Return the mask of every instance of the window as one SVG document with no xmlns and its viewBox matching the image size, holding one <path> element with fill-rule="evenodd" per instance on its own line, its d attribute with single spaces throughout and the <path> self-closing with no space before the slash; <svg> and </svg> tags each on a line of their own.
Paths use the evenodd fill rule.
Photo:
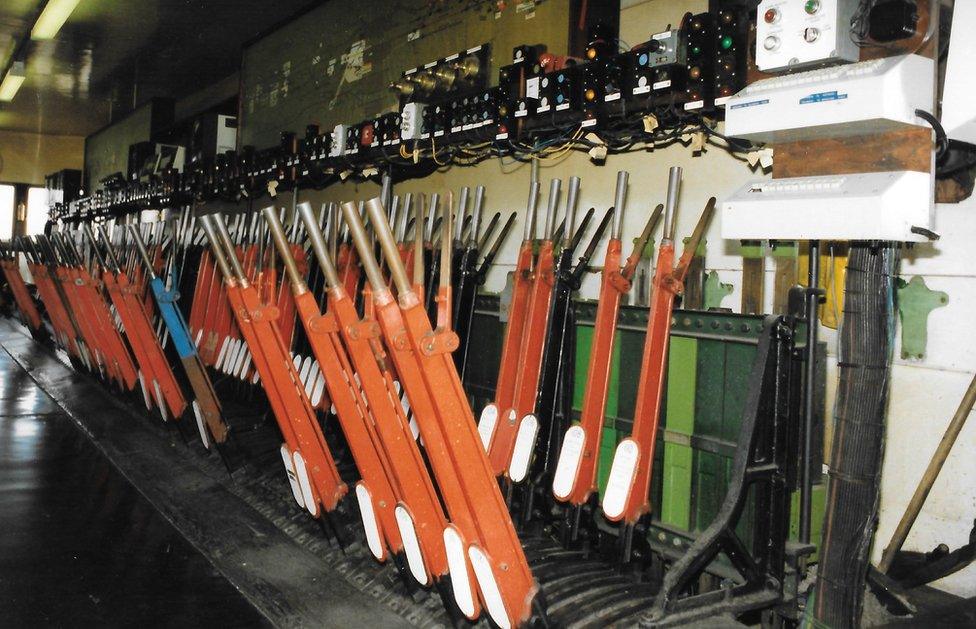
<svg viewBox="0 0 976 629">
<path fill-rule="evenodd" d="M 15 189 L 13 185 L 0 185 L 0 240 L 8 240 L 12 237 L 14 222 L 14 211 Z"/>
<path fill-rule="evenodd" d="M 28 190 L 27 205 L 27 213 L 25 229 L 25 235 L 29 236 L 34 235 L 43 234 L 45 225 L 48 219 L 49 214 L 48 197 L 48 192 L 46 188 L 38 187 L 33 187 Z"/>
</svg>

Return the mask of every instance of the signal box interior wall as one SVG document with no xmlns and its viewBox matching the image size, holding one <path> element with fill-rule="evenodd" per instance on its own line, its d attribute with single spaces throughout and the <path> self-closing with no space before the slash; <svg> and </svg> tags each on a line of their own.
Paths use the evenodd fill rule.
<svg viewBox="0 0 976 629">
<path fill-rule="evenodd" d="M 522 44 L 545 43 L 551 52 L 561 55 L 568 53 L 570 30 L 576 27 L 571 15 L 574 3 L 566 0 L 509 1 L 500 12 L 494 2 L 402 0 L 395 2 L 329 2 L 285 25 L 245 49 L 242 67 L 242 119 L 239 143 L 261 148 L 277 144 L 282 129 L 301 134 L 308 124 L 316 123 L 326 130 L 340 123 L 358 121 L 396 109 L 397 96 L 387 88 L 406 70 L 480 44 L 490 43 L 492 56 L 488 74 L 493 85 L 497 83 L 497 68 L 510 63 L 513 48 Z M 619 4 L 615 1 L 588 4 Z"/>
</svg>

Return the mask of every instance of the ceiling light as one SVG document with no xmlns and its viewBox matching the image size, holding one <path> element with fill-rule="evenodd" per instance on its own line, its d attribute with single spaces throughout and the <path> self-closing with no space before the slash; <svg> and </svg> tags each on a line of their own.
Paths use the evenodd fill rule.
<svg viewBox="0 0 976 629">
<path fill-rule="evenodd" d="M 8 102 L 12 101 L 26 77 L 25 69 L 23 62 L 18 61 L 13 64 L 0 84 L 0 101 L 4 102 Z"/>
<path fill-rule="evenodd" d="M 48 40 L 53 39 L 81 0 L 48 0 L 31 31 L 31 40 Z"/>
</svg>

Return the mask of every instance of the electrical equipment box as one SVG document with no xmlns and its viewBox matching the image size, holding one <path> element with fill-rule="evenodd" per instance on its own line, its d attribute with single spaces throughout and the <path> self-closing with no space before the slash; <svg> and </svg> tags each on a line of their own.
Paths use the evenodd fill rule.
<svg viewBox="0 0 976 629">
<path fill-rule="evenodd" d="M 771 78 L 754 82 L 739 92 L 728 101 L 726 109 L 726 134 L 733 137 L 769 143 L 880 133 L 910 126 L 925 126 L 925 122 L 914 114 L 917 109 L 933 111 L 934 75 L 933 60 L 917 55 L 903 55 Z"/>
<path fill-rule="evenodd" d="M 674 29 L 652 35 L 647 44 L 627 53 L 629 73 L 628 88 L 631 97 L 671 88 L 673 79 L 673 67 L 685 64 L 685 50 L 679 30 Z"/>
<path fill-rule="evenodd" d="M 778 179 L 746 184 L 722 204 L 722 238 L 735 240 L 770 239 L 795 240 L 819 239 L 824 240 L 885 240 L 910 242 L 928 241 L 931 234 L 933 206 L 933 179 L 929 173 L 909 171 L 886 172 Z"/>
<path fill-rule="evenodd" d="M 329 156 L 334 157 L 346 154 L 348 132 L 349 126 L 340 124 L 335 126 L 332 133 L 330 145 Z"/>
<path fill-rule="evenodd" d="M 682 30 L 687 57 L 685 77 L 685 98 L 684 109 L 689 110 L 702 109 L 714 96 L 714 77 L 717 45 L 715 23 L 714 17 L 708 12 L 685 19 Z"/>
<path fill-rule="evenodd" d="M 859 60 L 859 49 L 850 36 L 852 18 L 859 4 L 859 0 L 762 0 L 757 9 L 756 62 L 759 71 L 774 72 L 805 68 L 827 63 L 852 62 Z"/>
<path fill-rule="evenodd" d="M 153 175 L 157 175 L 166 169 L 172 169 L 178 172 L 182 172 L 185 163 L 186 153 L 184 146 L 163 144 L 150 142 L 141 142 L 129 146 L 128 173 L 130 181 L 139 181 L 146 180 Z"/>
<path fill-rule="evenodd" d="M 45 178 L 48 197 L 48 204 L 50 208 L 64 206 L 79 198 L 81 191 L 82 174 L 80 170 L 65 169 L 52 174 L 47 175 Z"/>
<path fill-rule="evenodd" d="M 401 120 L 400 135 L 403 140 L 415 140 L 420 139 L 424 111 L 426 105 L 417 101 L 405 104 L 401 112 Z"/>
</svg>

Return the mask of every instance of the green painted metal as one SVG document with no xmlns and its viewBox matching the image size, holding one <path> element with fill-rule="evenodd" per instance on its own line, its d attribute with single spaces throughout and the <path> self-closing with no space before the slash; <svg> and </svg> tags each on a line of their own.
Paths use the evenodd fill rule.
<svg viewBox="0 0 976 629">
<path fill-rule="evenodd" d="M 723 300 L 733 292 L 733 284 L 721 283 L 717 271 L 712 271 L 707 274 L 703 290 L 704 298 L 704 309 L 707 310 L 715 308 L 720 308 Z"/>
<path fill-rule="evenodd" d="M 665 412 L 665 443 L 664 447 L 662 500 L 660 520 L 666 524 L 687 530 L 691 527 L 689 505 L 692 489 L 694 451 L 691 446 L 691 438 L 695 430 L 695 392 L 697 388 L 697 354 L 698 342 L 694 339 L 678 337 L 671 342 L 666 395 L 668 403 Z"/>
<path fill-rule="evenodd" d="M 673 315 L 662 434 L 656 448 L 651 493 L 652 519 L 650 534 L 678 548 L 711 523 L 720 507 L 728 485 L 743 410 L 763 317 L 717 312 L 677 310 Z M 630 433 L 647 320 L 647 308 L 622 305 L 614 351 L 606 421 L 600 453 L 599 484 L 602 495 L 615 447 L 622 436 Z M 498 298 L 483 295 L 478 300 L 476 329 L 485 331 L 473 339 L 472 355 L 480 357 L 470 366 L 466 386 L 475 398 L 476 411 L 492 397 L 504 327 L 497 319 Z M 576 361 L 573 402 L 577 414 L 584 394 L 596 303 L 578 301 L 575 312 L 577 320 Z M 815 487 L 813 538 L 818 540 L 823 511 L 823 485 Z M 744 539 L 751 539 L 752 511 L 748 507 L 738 530 Z M 803 349 L 804 325 L 797 328 L 798 349 Z M 794 506 L 793 521 L 798 516 Z"/>
<path fill-rule="evenodd" d="M 929 289 L 921 276 L 914 276 L 907 282 L 899 278 L 897 293 L 898 309 L 901 322 L 901 358 L 919 360 L 924 359 L 927 343 L 927 322 L 931 311 L 948 305 L 948 293 Z"/>
</svg>

